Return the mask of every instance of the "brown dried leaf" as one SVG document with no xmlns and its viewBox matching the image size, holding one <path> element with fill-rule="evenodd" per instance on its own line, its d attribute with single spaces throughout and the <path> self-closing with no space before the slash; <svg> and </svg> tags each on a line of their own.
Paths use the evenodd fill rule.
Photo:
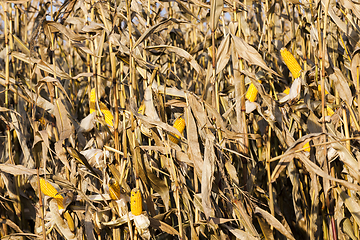
<svg viewBox="0 0 360 240">
<path fill-rule="evenodd" d="M 77 239 L 73 233 L 71 231 L 69 227 L 62 217 L 61 216 L 59 212 L 58 205 L 55 199 L 51 199 L 50 202 L 50 211 L 52 215 L 52 220 L 57 226 L 59 230 L 67 240 L 75 240 Z"/>
<path fill-rule="evenodd" d="M 358 202 L 359 200 L 354 198 L 356 197 L 354 195 L 350 196 L 346 193 L 339 188 L 341 187 L 337 187 L 336 189 L 341 198 L 345 204 L 346 208 L 347 208 L 358 225 L 360 225 L 360 206 Z"/>
<path fill-rule="evenodd" d="M 188 154 L 190 159 L 192 160 L 195 167 L 195 171 L 199 179 L 203 178 L 202 177 L 202 168 L 204 163 L 202 157 L 198 140 L 198 134 L 196 124 L 192 113 L 191 112 L 190 108 L 186 108 L 185 115 L 186 122 L 186 126 L 188 141 Z"/>
<path fill-rule="evenodd" d="M 150 226 L 155 229 L 159 229 L 171 235 L 176 236 L 174 235 L 180 236 L 178 231 L 169 225 L 161 221 L 151 217 L 149 217 L 150 222 Z"/>
<path fill-rule="evenodd" d="M 83 41 L 87 39 L 86 37 L 75 33 L 72 29 L 68 28 L 61 24 L 56 22 L 49 21 L 45 21 L 44 24 L 44 30 L 45 32 L 49 31 L 52 32 L 57 32 L 57 30 L 61 32 L 63 34 L 68 38 L 73 41 Z"/>
<path fill-rule="evenodd" d="M 344 164 L 348 166 L 349 174 L 359 182 L 360 180 L 360 175 L 359 173 L 360 171 L 358 162 L 348 150 L 348 149 L 338 142 L 335 142 L 330 144 L 330 146 L 336 150 L 339 155 L 340 159 Z"/>
<path fill-rule="evenodd" d="M 69 97 L 66 92 L 66 91 L 59 81 L 59 80 L 49 76 L 47 76 L 39 81 L 35 87 L 38 94 L 39 92 L 39 90 L 43 84 L 47 83 L 51 83 L 55 86 L 59 88 L 67 98 L 69 101 L 70 103 L 71 101 Z"/>
<path fill-rule="evenodd" d="M 254 213 L 255 214 L 260 214 L 269 224 L 275 228 L 280 232 L 286 237 L 289 239 L 295 240 L 292 233 L 287 230 L 276 218 L 266 211 L 258 207 L 256 207 Z"/>
<path fill-rule="evenodd" d="M 245 240 L 257 240 L 262 239 L 259 237 L 255 237 L 248 233 L 248 232 L 226 225 L 222 225 L 226 228 L 238 239 Z"/>
<path fill-rule="evenodd" d="M 279 76 L 276 72 L 269 68 L 264 61 L 261 56 L 256 49 L 251 46 L 243 39 L 234 35 L 231 35 L 231 43 L 234 44 L 235 49 L 238 55 L 245 60 L 250 64 L 252 64 L 256 65 L 273 74 L 277 76 Z"/>
<path fill-rule="evenodd" d="M 360 53 L 359 48 L 355 48 L 357 49 L 353 52 L 353 55 L 351 61 L 351 71 L 353 82 L 353 83 L 356 87 L 358 85 L 358 81 L 360 81 L 360 68 L 359 70 L 360 64 Z"/>
<path fill-rule="evenodd" d="M 67 110 L 64 105 L 61 99 L 59 98 L 57 99 L 56 100 L 56 106 L 54 109 L 54 114 L 56 118 L 56 123 L 57 129 L 59 133 L 59 139 L 62 140 L 63 140 L 70 137 L 70 136 L 74 131 L 73 127 L 69 118 L 71 115 Z"/>
<path fill-rule="evenodd" d="M 352 94 L 349 86 L 349 82 L 350 82 L 343 74 L 339 68 L 335 67 L 334 68 L 334 72 L 329 75 L 329 79 L 333 81 L 341 99 L 342 99 L 351 105 L 352 101 Z"/>
<path fill-rule="evenodd" d="M 217 27 L 218 22 L 224 6 L 223 0 L 210 0 L 210 27 L 213 32 L 214 32 Z"/>
<path fill-rule="evenodd" d="M 161 121 L 161 120 L 158 115 L 158 114 L 154 105 L 152 93 L 152 89 L 151 86 L 149 86 L 145 89 L 144 94 L 144 99 L 145 111 L 145 115 L 152 119 L 157 121 Z"/>
<path fill-rule="evenodd" d="M 22 53 L 13 51 L 11 54 L 12 56 L 22 61 L 32 65 L 36 64 L 36 67 L 46 72 L 54 75 L 53 66 L 50 64 L 38 59 L 30 57 Z M 56 72 L 56 76 L 66 79 L 71 79 L 71 77 L 66 73 L 56 66 L 55 70 Z"/>
<path fill-rule="evenodd" d="M 201 186 L 201 190 L 202 204 L 204 211 L 205 215 L 207 219 L 214 214 L 213 209 L 211 205 L 211 198 L 210 200 L 211 194 L 212 184 L 214 177 L 214 171 L 216 158 L 214 150 L 213 142 L 214 138 L 210 133 L 206 139 L 205 145 L 204 162 L 202 174 Z"/>
<path fill-rule="evenodd" d="M 243 202 L 237 199 L 233 201 L 234 205 L 234 211 L 237 216 L 237 217 L 241 223 L 245 228 L 246 232 L 247 232 L 252 235 L 251 236 L 259 238 L 259 236 L 253 224 L 252 223 L 252 219 L 247 212 Z"/>
<path fill-rule="evenodd" d="M 173 23 L 179 24 L 181 23 L 185 23 L 187 22 L 176 20 L 178 19 L 170 18 L 168 19 L 166 19 L 154 25 L 147 29 L 135 43 L 133 47 L 134 48 L 136 48 L 144 39 L 148 37 L 152 34 L 161 30 L 167 27 Z"/>
<path fill-rule="evenodd" d="M 33 175 L 37 174 L 37 170 L 35 169 L 29 169 L 21 165 L 6 164 L 6 163 L 4 164 L 0 164 L 0 171 L 6 173 L 16 176 L 21 175 Z"/>
<path fill-rule="evenodd" d="M 22 125 L 13 111 L 11 111 L 10 114 L 12 120 L 11 124 L 12 124 L 16 132 L 18 140 L 20 144 L 24 158 L 23 162 L 27 165 L 26 166 L 31 168 L 35 166 L 35 164 L 33 158 L 31 157 L 31 153 L 28 147 L 26 142 L 26 138 L 24 134 L 23 133 Z"/>
<path fill-rule="evenodd" d="M 205 75 L 205 72 L 201 66 L 197 63 L 193 56 L 192 56 L 185 50 L 174 46 L 164 45 L 160 45 L 156 46 L 153 46 L 145 48 L 148 49 L 153 49 L 164 48 L 171 52 L 173 52 L 181 57 L 185 58 L 198 73 L 202 77 L 206 76 Z"/>
</svg>

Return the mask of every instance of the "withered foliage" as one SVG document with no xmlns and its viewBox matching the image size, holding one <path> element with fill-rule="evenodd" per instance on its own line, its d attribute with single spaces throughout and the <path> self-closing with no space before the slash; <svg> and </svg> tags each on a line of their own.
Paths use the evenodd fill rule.
<svg viewBox="0 0 360 240">
<path fill-rule="evenodd" d="M 249 0 L 172 1 L 128 0 L 104 1 L 82 0 L 51 1 L 35 0 L 1 0 L 0 5 L 0 210 L 1 220 L 0 235 L 2 239 L 195 239 L 358 239 L 360 222 L 360 166 L 359 161 L 360 103 L 359 2 L 352 0 L 253 1 Z"/>
</svg>

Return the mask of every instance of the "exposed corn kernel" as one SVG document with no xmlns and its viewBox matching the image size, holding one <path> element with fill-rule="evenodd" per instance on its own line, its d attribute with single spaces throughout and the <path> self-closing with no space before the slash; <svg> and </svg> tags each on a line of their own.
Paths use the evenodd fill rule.
<svg viewBox="0 0 360 240">
<path fill-rule="evenodd" d="M 287 66 L 291 73 L 294 79 L 300 77 L 302 69 L 300 65 L 299 65 L 297 61 L 294 57 L 286 48 L 282 48 L 280 51 L 284 62 Z"/>
<path fill-rule="evenodd" d="M 132 190 L 131 193 L 130 205 L 132 214 L 136 216 L 140 215 L 142 212 L 142 198 L 141 193 L 139 189 L 136 188 Z"/>
<path fill-rule="evenodd" d="M 99 102 L 99 106 L 102 113 L 104 115 L 106 124 L 110 125 L 108 126 L 113 126 L 113 120 L 114 118 L 111 112 L 110 111 L 103 102 Z M 96 101 L 95 103 L 96 97 L 95 89 L 94 87 L 91 91 L 89 104 L 90 110 L 90 114 L 96 111 Z"/>
<path fill-rule="evenodd" d="M 179 118 L 174 122 L 173 127 L 174 127 L 182 134 L 185 128 L 185 120 L 181 117 Z M 175 136 L 169 135 L 169 140 L 177 144 L 179 142 L 180 136 L 176 135 Z"/>
</svg>

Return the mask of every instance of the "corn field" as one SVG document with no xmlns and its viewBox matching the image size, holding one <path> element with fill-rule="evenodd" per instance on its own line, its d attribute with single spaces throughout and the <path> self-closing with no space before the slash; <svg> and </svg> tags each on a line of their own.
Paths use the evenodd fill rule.
<svg viewBox="0 0 360 240">
<path fill-rule="evenodd" d="M 360 213 L 360 80 L 360 2 L 355 0 L 209 0 L 175 0 L 171 1 L 129 0 L 104 1 L 84 0 L 49 1 L 37 0 L 0 0 L 0 239 L 194 239 L 327 239 L 359 239 Z"/>
</svg>

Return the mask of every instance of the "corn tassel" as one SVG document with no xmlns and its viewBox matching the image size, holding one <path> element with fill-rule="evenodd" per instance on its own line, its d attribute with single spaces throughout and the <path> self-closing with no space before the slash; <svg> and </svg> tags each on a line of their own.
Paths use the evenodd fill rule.
<svg viewBox="0 0 360 240">
<path fill-rule="evenodd" d="M 137 216 L 141 214 L 142 212 L 142 198 L 141 193 L 139 189 L 136 188 L 131 191 L 131 197 L 130 202 L 131 211 L 134 216 Z"/>
<path fill-rule="evenodd" d="M 109 185 L 109 190 L 110 198 L 114 200 L 119 200 L 120 198 L 120 187 L 117 181 L 113 179 L 112 178 L 109 182 L 108 187 Z"/>
<path fill-rule="evenodd" d="M 99 106 L 102 114 L 104 115 L 106 124 L 110 125 L 108 126 L 113 126 L 113 120 L 114 118 L 111 112 L 110 111 L 103 102 L 99 102 Z M 96 96 L 95 89 L 94 87 L 91 91 L 89 104 L 90 110 L 90 114 L 96 111 Z"/>
<path fill-rule="evenodd" d="M 284 62 L 287 66 L 291 73 L 294 79 L 300 77 L 302 69 L 295 58 L 286 48 L 282 48 L 280 51 L 282 57 Z"/>
<path fill-rule="evenodd" d="M 245 96 L 245 98 L 249 100 L 250 102 L 254 102 L 256 99 L 258 94 L 258 90 L 257 89 L 253 83 L 251 83 Z M 259 82 L 260 83 L 261 83 L 260 79 Z"/>
<path fill-rule="evenodd" d="M 175 122 L 173 126 L 174 127 L 182 134 L 185 128 L 185 120 L 181 117 L 179 118 L 175 121 Z M 169 135 L 169 140 L 177 144 L 179 143 L 180 136 L 176 135 L 175 136 Z"/>
</svg>

